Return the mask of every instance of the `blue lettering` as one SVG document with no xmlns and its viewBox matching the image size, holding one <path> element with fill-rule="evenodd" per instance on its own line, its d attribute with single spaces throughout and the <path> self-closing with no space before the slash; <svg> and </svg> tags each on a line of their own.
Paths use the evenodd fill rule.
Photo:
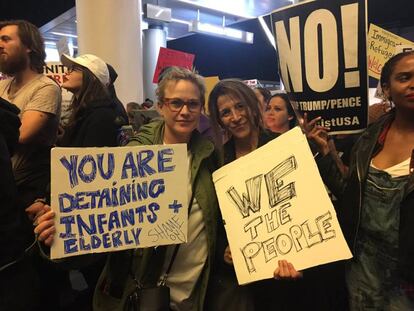
<svg viewBox="0 0 414 311">
<path fill-rule="evenodd" d="M 120 237 L 122 233 L 121 231 L 117 231 L 113 233 L 112 234 L 112 238 L 113 246 L 116 248 L 120 246 L 122 246 L 122 241 L 121 243 Z"/>
<path fill-rule="evenodd" d="M 100 208 L 104 206 L 103 204 L 105 204 L 107 206 L 112 206 L 111 198 L 109 189 L 108 188 L 104 188 L 101 193 L 100 196 L 98 203 L 98 208 Z M 105 203 L 102 202 L 105 200 Z"/>
<path fill-rule="evenodd" d="M 141 177 L 146 177 L 146 172 L 149 176 L 157 172 L 147 164 L 150 162 L 154 156 L 154 152 L 151 150 L 143 150 L 137 154 L 138 168 L 140 178 Z"/>
<path fill-rule="evenodd" d="M 100 192 L 98 189 L 97 191 L 87 192 L 86 191 L 86 196 L 90 197 L 91 198 L 90 201 L 90 205 L 91 209 L 96 208 L 96 198 L 100 196 Z"/>
<path fill-rule="evenodd" d="M 108 159 L 107 164 L 108 168 L 106 172 L 104 172 L 103 165 L 103 160 L 104 154 L 98 154 L 97 156 L 98 164 L 98 168 L 101 176 L 106 180 L 110 179 L 113 176 L 115 164 L 114 163 L 114 154 L 112 153 L 108 153 Z"/>
<path fill-rule="evenodd" d="M 102 238 L 103 242 L 103 246 L 104 248 L 108 248 L 111 247 L 111 241 L 110 243 L 109 233 L 104 233 L 106 234 L 103 234 Z"/>
<path fill-rule="evenodd" d="M 103 225 L 106 224 L 107 224 L 106 215 L 107 214 L 98 214 L 97 216 L 98 226 L 98 230 L 100 234 L 104 233 Z"/>
<path fill-rule="evenodd" d="M 80 178 L 81 178 L 83 182 L 88 183 L 92 182 L 95 179 L 96 175 L 96 165 L 95 161 L 92 156 L 93 155 L 87 155 L 83 157 L 78 167 L 78 174 Z M 88 175 L 85 171 L 84 168 L 87 163 L 90 163 L 91 165 L 91 171 Z"/>
<path fill-rule="evenodd" d="M 76 194 L 77 204 L 77 208 L 80 209 L 88 209 L 90 207 L 89 203 L 81 204 L 84 200 L 85 192 L 79 192 L 77 193 Z"/>
<path fill-rule="evenodd" d="M 167 156 L 171 156 L 174 154 L 174 150 L 170 148 L 166 148 L 168 149 L 163 149 L 158 151 L 158 172 L 169 172 L 174 170 L 175 169 L 175 165 L 170 166 L 166 167 L 165 164 L 165 163 L 172 162 L 172 157 L 164 157 Z"/>
<path fill-rule="evenodd" d="M 124 227 L 128 225 L 129 222 L 129 225 L 135 225 L 134 210 L 132 209 L 128 209 L 126 210 L 122 210 L 121 213 L 121 219 L 122 227 Z"/>
<path fill-rule="evenodd" d="M 125 185 L 121 186 L 119 190 L 120 201 L 120 205 L 123 205 L 127 203 L 130 203 L 131 199 L 131 187 L 129 183 L 127 186 L 126 184 L 126 188 L 125 190 Z"/>
<path fill-rule="evenodd" d="M 161 194 L 165 192 L 165 188 L 164 181 L 163 179 L 154 179 L 156 180 L 152 180 L 150 184 L 149 193 L 150 197 L 155 199 L 156 198 Z M 154 190 L 155 189 L 157 190 Z"/>
<path fill-rule="evenodd" d="M 133 235 L 135 241 L 135 245 L 139 245 L 140 244 L 139 237 L 142 230 L 141 228 L 132 228 L 131 231 Z"/>
<path fill-rule="evenodd" d="M 92 249 L 96 249 L 100 247 L 101 243 L 101 240 L 96 235 L 92 235 L 91 238 L 91 243 Z"/>
<path fill-rule="evenodd" d="M 64 252 L 65 254 L 77 252 L 78 250 L 78 248 L 76 244 L 76 239 L 73 238 L 73 239 L 64 240 Z"/>
<path fill-rule="evenodd" d="M 124 230 L 124 236 L 125 244 L 126 244 L 128 245 L 133 243 L 133 241 L 129 239 L 128 231 L 126 230 Z"/>
<path fill-rule="evenodd" d="M 121 179 L 130 178 L 135 178 L 139 175 L 137 173 L 137 168 L 134 162 L 133 156 L 132 152 L 128 152 L 125 157 L 124 163 L 123 163 Z M 128 176 L 127 170 L 131 170 L 131 177 Z"/>
<path fill-rule="evenodd" d="M 76 220 L 78 227 L 79 235 L 81 236 L 85 236 L 84 232 L 85 230 L 88 235 L 96 234 L 97 231 L 96 230 L 95 215 L 90 215 L 88 216 L 89 220 L 89 225 L 83 220 L 81 215 L 76 215 Z"/>
<path fill-rule="evenodd" d="M 143 214 L 146 213 L 146 207 L 144 204 L 143 206 L 137 207 L 135 210 L 138 215 L 138 219 L 139 223 L 142 223 L 143 221 Z"/>
<path fill-rule="evenodd" d="M 78 178 L 76 173 L 77 161 L 78 156 L 76 155 L 71 155 L 70 158 L 70 162 L 67 160 L 65 156 L 61 158 L 60 157 L 60 161 L 64 167 L 68 170 L 69 175 L 69 179 L 71 188 L 74 188 L 77 184 L 78 186 Z"/>
<path fill-rule="evenodd" d="M 79 242 L 79 246 L 80 250 L 90 250 L 91 248 L 90 244 L 86 244 L 85 241 L 84 237 L 80 237 Z"/>
<path fill-rule="evenodd" d="M 59 203 L 59 210 L 63 213 L 67 213 L 77 208 L 77 201 L 72 195 L 65 193 L 61 193 L 63 194 L 59 194 L 59 199 L 58 197 Z M 69 200 L 70 204 L 69 206 L 65 207 L 64 200 L 65 199 Z"/>
<path fill-rule="evenodd" d="M 157 219 L 157 215 L 156 215 L 155 211 L 157 211 L 161 208 L 160 207 L 157 203 L 154 202 L 149 204 L 148 208 L 152 214 L 153 215 L 147 215 L 147 218 L 150 223 L 155 223 Z"/>
<path fill-rule="evenodd" d="M 71 216 L 64 216 L 60 218 L 60 224 L 64 224 L 65 226 L 65 230 L 64 234 L 63 232 L 59 234 L 59 237 L 64 239 L 69 238 L 74 238 L 75 236 L 76 235 L 72 233 L 72 227 L 71 225 L 75 223 L 75 220 L 73 215 L 69 215 Z"/>
<path fill-rule="evenodd" d="M 112 231 L 114 227 L 119 228 L 120 228 L 120 223 L 118 213 L 118 211 L 114 211 L 109 214 L 108 229 L 108 231 Z"/>
<path fill-rule="evenodd" d="M 137 186 L 137 191 L 139 200 L 147 199 L 148 197 L 148 185 L 147 181 L 143 181 L 142 183 L 138 183 Z"/>
</svg>

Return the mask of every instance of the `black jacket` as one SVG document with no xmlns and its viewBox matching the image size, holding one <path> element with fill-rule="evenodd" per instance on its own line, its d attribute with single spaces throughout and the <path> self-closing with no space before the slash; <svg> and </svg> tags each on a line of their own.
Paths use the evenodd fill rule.
<svg viewBox="0 0 414 311">
<path fill-rule="evenodd" d="M 339 200 L 339 207 L 337 211 L 339 220 L 346 239 L 353 251 L 358 237 L 358 232 L 360 225 L 361 212 L 364 192 L 370 162 L 372 158 L 379 150 L 382 146 L 378 143 L 378 139 L 385 125 L 392 120 L 394 114 L 390 113 L 380 120 L 372 125 L 362 134 L 360 138 L 354 146 L 352 151 L 348 177 L 343 177 L 339 171 L 334 161 L 330 156 L 326 156 L 317 160 L 318 166 L 324 182 Z M 405 189 L 405 195 L 401 203 L 400 208 L 399 245 L 399 267 L 401 276 L 406 282 L 414 283 L 414 176 L 412 168 L 414 162 L 412 156 L 411 163 L 409 180 Z"/>
<path fill-rule="evenodd" d="M 15 259 L 21 255 L 24 249 L 23 235 L 21 233 L 21 226 L 24 215 L 24 212 L 16 207 L 16 186 L 14 180 L 10 158 L 13 149 L 16 145 L 18 141 L 20 122 L 18 115 L 19 109 L 15 106 L 0 98 L 0 266 L 1 266 Z"/>
<path fill-rule="evenodd" d="M 65 132 L 59 144 L 62 147 L 110 147 L 117 146 L 117 136 L 120 125 L 117 120 L 118 114 L 113 103 L 109 100 L 101 100 L 99 101 L 95 101 L 89 104 L 87 109 L 81 113 L 76 122 L 72 127 L 65 129 Z"/>
</svg>

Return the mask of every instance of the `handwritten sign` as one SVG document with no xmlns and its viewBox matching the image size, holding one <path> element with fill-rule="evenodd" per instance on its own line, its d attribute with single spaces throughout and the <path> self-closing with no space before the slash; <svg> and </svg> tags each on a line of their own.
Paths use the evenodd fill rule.
<svg viewBox="0 0 414 311">
<path fill-rule="evenodd" d="M 272 277 L 279 259 L 285 259 L 293 263 L 296 269 L 300 270 L 314 266 L 352 257 L 339 226 L 334 209 L 325 189 L 306 139 L 300 129 L 296 127 L 262 147 L 214 172 L 213 177 L 237 276 L 239 284 L 243 284 Z"/>
<path fill-rule="evenodd" d="M 166 67 L 173 66 L 183 67 L 188 69 L 192 69 L 195 56 L 194 54 L 187 53 L 180 51 L 175 50 L 162 47 L 160 49 L 156 66 L 153 79 L 153 83 L 158 83 L 158 79 L 161 71 Z"/>
<path fill-rule="evenodd" d="M 336 1 L 307 1 L 275 11 L 271 15 L 278 55 L 280 76 L 292 102 L 302 112 L 307 112 L 310 119 L 321 116 L 320 124 L 331 128 L 331 133 L 352 133 L 361 132 L 367 125 L 368 89 L 366 50 L 366 0 L 338 0 Z"/>
<path fill-rule="evenodd" d="M 188 186 L 188 161 L 186 144 L 170 145 L 104 148 L 52 148 L 52 172 L 51 205 L 56 214 L 55 220 L 56 230 L 51 255 L 52 259 L 91 253 L 182 243 L 187 241 Z"/>
<path fill-rule="evenodd" d="M 370 76 L 379 80 L 381 72 L 383 66 L 390 58 L 401 50 L 397 49 L 399 45 L 414 45 L 414 43 L 388 31 L 379 27 L 374 24 L 370 24 L 368 36 L 368 73 Z"/>
</svg>

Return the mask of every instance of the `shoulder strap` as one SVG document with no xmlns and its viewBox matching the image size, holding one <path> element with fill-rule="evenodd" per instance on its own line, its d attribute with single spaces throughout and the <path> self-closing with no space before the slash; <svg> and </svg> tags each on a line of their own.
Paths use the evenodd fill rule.
<svg viewBox="0 0 414 311">
<path fill-rule="evenodd" d="M 164 274 L 161 281 L 160 280 L 160 285 L 165 285 L 167 278 L 170 272 L 176 257 L 180 246 L 182 244 L 177 244 L 175 247 L 168 266 L 167 269 Z M 188 209 L 188 215 L 190 215 L 194 199 L 195 193 L 195 187 L 193 187 L 192 195 L 190 201 Z M 194 184 L 194 186 L 195 186 L 197 179 L 197 177 Z"/>
</svg>

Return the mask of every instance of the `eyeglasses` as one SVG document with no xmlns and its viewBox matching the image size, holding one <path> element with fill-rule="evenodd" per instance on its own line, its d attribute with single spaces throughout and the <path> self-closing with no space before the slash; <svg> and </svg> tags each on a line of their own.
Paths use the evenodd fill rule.
<svg viewBox="0 0 414 311">
<path fill-rule="evenodd" d="M 179 112 L 183 109 L 184 105 L 186 105 L 188 110 L 193 113 L 196 112 L 200 111 L 202 105 L 200 101 L 196 100 L 191 100 L 185 101 L 179 98 L 164 98 L 162 102 L 167 105 L 169 109 L 173 112 Z"/>
<path fill-rule="evenodd" d="M 80 67 L 76 66 L 71 66 L 73 67 L 69 67 L 67 71 L 68 74 L 72 73 L 74 71 L 81 71 L 82 69 Z"/>
</svg>

